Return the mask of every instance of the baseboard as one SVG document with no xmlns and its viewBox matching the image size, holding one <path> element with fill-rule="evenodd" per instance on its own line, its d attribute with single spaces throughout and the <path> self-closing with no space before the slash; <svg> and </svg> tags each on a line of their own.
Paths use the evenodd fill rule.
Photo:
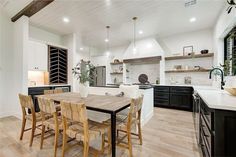
<svg viewBox="0 0 236 157">
<path fill-rule="evenodd" d="M 2 118 L 12 116 L 16 117 L 20 119 L 22 119 L 22 117 L 21 113 L 14 111 L 16 112 L 12 111 L 10 112 L 8 112 L 0 113 L 0 118 Z"/>
<path fill-rule="evenodd" d="M 143 126 L 151 119 L 154 114 L 154 113 L 153 109 L 152 112 L 150 112 L 143 120 L 142 118 L 141 125 Z"/>
</svg>

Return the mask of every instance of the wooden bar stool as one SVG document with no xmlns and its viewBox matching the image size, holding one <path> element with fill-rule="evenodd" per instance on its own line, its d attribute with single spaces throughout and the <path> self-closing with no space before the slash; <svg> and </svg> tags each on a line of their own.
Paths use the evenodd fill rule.
<svg viewBox="0 0 236 157">
<path fill-rule="evenodd" d="M 30 144 L 28 145 L 31 147 L 33 143 L 33 139 L 35 136 L 35 132 L 36 128 L 37 128 L 42 125 L 41 124 L 36 126 L 36 123 L 41 121 L 42 120 L 41 115 L 40 113 L 36 113 L 34 107 L 33 100 L 32 102 L 32 97 L 27 95 L 19 94 L 19 98 L 21 106 L 22 112 L 22 125 L 21 129 L 20 140 L 24 139 L 23 138 L 23 135 L 25 131 L 27 131 L 31 130 Z M 27 120 L 31 121 L 32 125 L 32 127 L 27 129 L 25 129 L 26 122 Z M 31 112 L 32 113 L 27 113 L 28 108 Z"/>
<path fill-rule="evenodd" d="M 43 144 L 45 131 L 46 127 L 47 129 L 51 129 L 55 131 L 54 144 L 54 157 L 56 157 L 57 152 L 58 142 L 59 131 L 61 131 L 63 130 L 62 125 L 62 121 L 60 116 L 59 118 L 57 112 L 56 107 L 53 100 L 41 98 L 38 98 L 38 99 L 40 110 L 42 117 L 42 132 L 41 136 L 40 149 L 44 148 L 43 147 Z M 46 118 L 49 114 L 52 118 L 46 119 L 45 116 Z"/>
<path fill-rule="evenodd" d="M 97 156 L 103 153 L 103 146 L 105 138 L 105 133 L 110 130 L 110 126 L 92 121 L 87 120 L 87 115 L 86 108 L 85 104 L 62 102 L 61 105 L 63 121 L 63 138 L 62 157 L 66 156 L 65 155 L 65 152 L 67 148 L 67 139 L 68 137 L 76 139 L 78 141 L 82 141 L 84 150 L 83 153 L 83 157 L 88 157 L 89 149 L 90 148 L 92 154 L 93 152 L 94 156 Z M 101 136 L 102 138 L 102 146 L 101 150 L 97 150 L 89 146 L 90 141 L 96 139 Z M 68 121 L 72 121 L 74 125 L 68 126 L 68 125 Z"/>
</svg>

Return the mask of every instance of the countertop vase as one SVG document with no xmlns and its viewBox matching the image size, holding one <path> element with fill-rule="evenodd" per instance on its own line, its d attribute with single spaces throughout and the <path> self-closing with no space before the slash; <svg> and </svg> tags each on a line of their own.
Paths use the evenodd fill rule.
<svg viewBox="0 0 236 157">
<path fill-rule="evenodd" d="M 79 93 L 81 97 L 86 98 L 88 96 L 89 92 L 89 82 L 88 81 L 84 83 L 79 83 Z"/>
</svg>

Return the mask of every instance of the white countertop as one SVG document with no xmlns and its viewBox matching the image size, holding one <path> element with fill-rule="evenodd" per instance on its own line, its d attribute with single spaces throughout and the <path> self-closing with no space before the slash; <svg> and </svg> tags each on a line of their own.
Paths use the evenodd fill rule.
<svg viewBox="0 0 236 157">
<path fill-rule="evenodd" d="M 219 90 L 205 89 L 196 89 L 197 92 L 202 99 L 207 105 L 210 108 L 214 109 L 218 109 L 227 110 L 236 111 L 236 97 L 231 95 L 227 92 L 223 90 Z"/>
<path fill-rule="evenodd" d="M 43 87 L 51 87 L 64 86 L 70 86 L 70 84 L 53 84 L 55 85 L 51 84 L 53 85 L 38 85 L 32 86 L 28 86 L 28 88 L 32 88 Z"/>
<path fill-rule="evenodd" d="M 216 90 L 218 89 L 214 87 L 209 85 L 193 85 L 189 84 L 191 85 L 185 84 L 153 84 L 151 85 L 162 86 L 179 86 L 188 87 L 192 87 L 195 89 L 193 90 L 202 89 L 207 89 Z"/>
</svg>

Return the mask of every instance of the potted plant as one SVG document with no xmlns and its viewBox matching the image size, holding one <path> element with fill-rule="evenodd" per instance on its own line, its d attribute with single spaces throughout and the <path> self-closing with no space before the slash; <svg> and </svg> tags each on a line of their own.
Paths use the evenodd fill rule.
<svg viewBox="0 0 236 157">
<path fill-rule="evenodd" d="M 89 85 L 92 81 L 93 83 L 93 78 L 95 70 L 95 67 L 89 62 L 91 61 L 87 61 L 81 60 L 72 70 L 72 72 L 75 78 L 77 78 L 78 81 L 79 79 L 79 92 L 81 97 L 87 97 L 89 93 Z"/>
</svg>

